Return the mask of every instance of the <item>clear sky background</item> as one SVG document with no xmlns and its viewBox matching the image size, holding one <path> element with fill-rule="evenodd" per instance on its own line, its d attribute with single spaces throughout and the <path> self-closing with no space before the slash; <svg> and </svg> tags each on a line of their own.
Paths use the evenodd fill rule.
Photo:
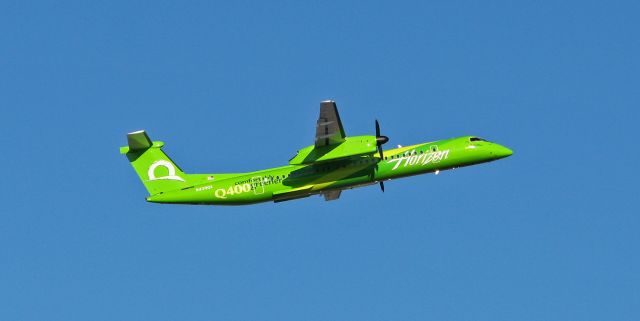
<svg viewBox="0 0 640 321">
<path fill-rule="evenodd" d="M 0 320 L 620 320 L 640 320 L 640 227 L 638 157 L 640 7 L 636 1 L 400 1 L 327 2 L 309 1 L 217 2 L 165 1 L 0 2 L 0 169 Z M 146 191 L 118 147 L 126 144 L 126 132 L 145 128 L 152 139 L 165 141 L 168 154 L 188 173 L 242 172 L 283 165 L 299 148 L 312 144 L 320 100 L 336 99 L 348 135 L 373 134 L 376 117 L 391 140 L 387 147 L 474 134 L 513 148 L 514 156 L 489 164 L 388 182 L 384 194 L 375 186 L 344 192 L 340 200 L 328 203 L 319 197 L 242 207 L 170 206 L 145 203 Z"/>
</svg>

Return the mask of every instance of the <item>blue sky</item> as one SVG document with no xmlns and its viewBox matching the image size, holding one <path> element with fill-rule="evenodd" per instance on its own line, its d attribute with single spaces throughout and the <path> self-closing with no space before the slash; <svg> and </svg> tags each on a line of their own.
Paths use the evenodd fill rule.
<svg viewBox="0 0 640 321">
<path fill-rule="evenodd" d="M 5 1 L 0 4 L 0 98 L 3 183 L 0 188 L 0 320 L 636 320 L 640 318 L 640 230 L 637 165 L 640 47 L 637 2 L 552 1 L 326 2 L 207 2 L 176 1 L 40 2 Z M 117 147 L 126 144 L 126 132 L 145 128 L 153 139 L 166 141 L 165 149 L 186 172 L 241 172 L 282 165 L 300 148 L 312 143 L 319 100 L 336 99 L 348 135 L 372 134 L 376 117 L 394 146 L 472 134 L 512 147 L 515 156 L 490 164 L 388 182 L 384 195 L 375 187 L 346 191 L 336 203 L 316 197 L 290 202 L 239 207 L 164 206 L 145 202 L 146 191 Z"/>
</svg>

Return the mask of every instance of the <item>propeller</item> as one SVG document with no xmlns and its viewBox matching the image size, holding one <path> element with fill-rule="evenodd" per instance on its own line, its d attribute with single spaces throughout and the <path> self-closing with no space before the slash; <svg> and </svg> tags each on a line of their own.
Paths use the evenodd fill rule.
<svg viewBox="0 0 640 321">
<path fill-rule="evenodd" d="M 384 159 L 383 154 L 382 145 L 388 142 L 389 138 L 386 136 L 380 135 L 380 126 L 378 121 L 376 118 L 375 122 L 376 136 L 376 143 L 378 151 L 379 154 L 381 159 Z"/>
<path fill-rule="evenodd" d="M 380 158 L 380 160 L 384 159 L 382 145 L 388 142 L 389 138 L 386 136 L 381 135 L 380 130 L 380 126 L 378 121 L 376 118 L 375 122 L 376 140 L 376 144 L 377 148 Z M 383 181 L 378 182 L 383 193 L 385 189 Z M 376 167 L 377 169 L 377 164 Z"/>
</svg>

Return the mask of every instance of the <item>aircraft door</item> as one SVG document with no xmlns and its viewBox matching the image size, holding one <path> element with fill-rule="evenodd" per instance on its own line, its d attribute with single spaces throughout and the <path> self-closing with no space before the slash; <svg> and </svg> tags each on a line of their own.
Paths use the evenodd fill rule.
<svg viewBox="0 0 640 321">
<path fill-rule="evenodd" d="M 264 181 L 262 177 L 263 176 L 256 176 L 251 178 L 251 184 L 255 194 L 257 195 L 265 193 L 264 192 Z"/>
</svg>

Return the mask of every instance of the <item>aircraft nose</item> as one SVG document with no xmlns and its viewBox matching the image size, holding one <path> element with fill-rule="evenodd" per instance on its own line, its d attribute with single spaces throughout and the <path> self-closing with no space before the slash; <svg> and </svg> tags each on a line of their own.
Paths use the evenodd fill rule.
<svg viewBox="0 0 640 321">
<path fill-rule="evenodd" d="M 504 146 L 496 144 L 495 153 L 497 157 L 502 158 L 510 156 L 513 154 L 513 151 L 510 149 Z"/>
</svg>

